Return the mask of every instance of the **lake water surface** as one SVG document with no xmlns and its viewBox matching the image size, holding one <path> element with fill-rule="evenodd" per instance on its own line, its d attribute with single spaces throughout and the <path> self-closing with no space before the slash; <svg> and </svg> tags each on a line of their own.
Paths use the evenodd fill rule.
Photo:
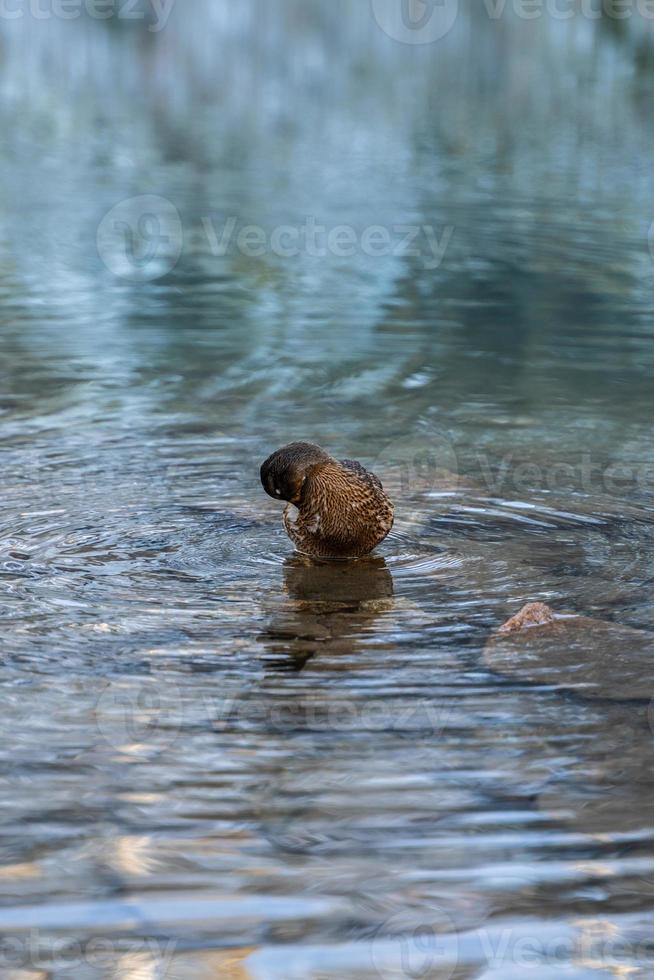
<svg viewBox="0 0 654 980">
<path fill-rule="evenodd" d="M 432 45 L 403 45 L 382 32 L 368 5 L 245 2 L 227 7 L 179 2 L 158 33 L 136 23 L 0 20 L 0 629 L 0 972 L 14 979 L 427 977 L 493 980 L 654 976 L 654 746 L 647 684 L 616 692 L 614 668 L 585 685 L 593 650 L 563 649 L 561 681 L 542 683 L 536 655 L 502 673 L 485 648 L 492 630 L 528 600 L 654 633 L 654 328 L 649 227 L 654 217 L 652 54 L 646 34 L 586 20 L 491 18 L 463 7 L 451 32 Z M 293 555 L 277 506 L 259 487 L 258 464 L 274 447 L 305 438 L 375 468 L 396 500 L 396 528 L 372 559 L 346 564 L 313 564 Z"/>
</svg>

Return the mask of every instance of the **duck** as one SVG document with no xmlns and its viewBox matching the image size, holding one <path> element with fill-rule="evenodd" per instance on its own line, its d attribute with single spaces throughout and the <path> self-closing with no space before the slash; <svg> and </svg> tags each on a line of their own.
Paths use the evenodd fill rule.
<svg viewBox="0 0 654 980">
<path fill-rule="evenodd" d="M 337 460 L 315 443 L 298 441 L 290 443 L 272 453 L 261 465 L 260 474 L 263 487 L 269 496 L 287 503 L 283 516 L 285 530 L 299 552 L 317 558 L 360 558 L 370 553 L 388 534 L 393 526 L 394 508 L 378 477 L 353 460 Z"/>
</svg>

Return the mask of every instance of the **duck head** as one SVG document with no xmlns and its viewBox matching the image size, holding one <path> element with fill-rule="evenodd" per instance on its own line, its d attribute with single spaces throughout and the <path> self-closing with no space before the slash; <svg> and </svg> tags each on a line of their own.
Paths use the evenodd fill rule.
<svg viewBox="0 0 654 980">
<path fill-rule="evenodd" d="M 266 459 L 260 469 L 261 482 L 267 494 L 275 499 L 287 501 L 296 505 L 300 503 L 304 486 L 308 476 L 313 469 L 326 462 L 332 458 L 317 445 L 305 442 L 294 442 L 277 450 Z"/>
</svg>

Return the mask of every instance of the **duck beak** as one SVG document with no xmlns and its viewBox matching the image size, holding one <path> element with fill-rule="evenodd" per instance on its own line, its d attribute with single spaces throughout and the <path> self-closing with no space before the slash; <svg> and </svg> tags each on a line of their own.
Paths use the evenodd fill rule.
<svg viewBox="0 0 654 980">
<path fill-rule="evenodd" d="M 300 483 L 297 491 L 290 500 L 289 502 L 296 506 L 299 504 L 302 498 L 304 485 L 306 481 L 306 475 L 304 475 Z"/>
</svg>

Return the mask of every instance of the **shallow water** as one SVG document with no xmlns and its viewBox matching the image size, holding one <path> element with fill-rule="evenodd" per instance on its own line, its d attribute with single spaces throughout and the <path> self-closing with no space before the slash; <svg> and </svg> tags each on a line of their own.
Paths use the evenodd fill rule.
<svg viewBox="0 0 654 980">
<path fill-rule="evenodd" d="M 527 655 L 502 673 L 483 650 L 493 629 L 528 600 L 654 633 L 654 510 L 652 260 L 647 241 L 653 188 L 647 39 L 586 21 L 490 21 L 463 8 L 455 29 L 435 46 L 409 47 L 384 37 L 366 9 L 280 2 L 276 10 L 251 0 L 231 20 L 178 3 L 165 30 L 152 35 L 138 25 L 1 21 L 0 408 L 2 447 L 0 531 L 1 713 L 0 967 L 15 977 L 328 977 L 585 978 L 654 975 L 654 782 L 648 688 L 615 691 L 609 662 L 599 696 L 583 696 L 590 651 L 572 645 L 561 653 L 565 683 Z M 257 465 L 274 447 L 304 437 L 375 468 L 396 500 L 396 527 L 374 558 L 349 564 L 314 564 L 292 555 L 277 505 L 260 490 Z M 217 255 L 215 238 L 231 215 L 242 226 L 350 225 L 358 235 L 355 255 L 243 255 L 235 245 Z M 123 200 L 146 194 L 162 196 L 180 215 L 181 234 L 165 205 L 133 254 L 121 236 L 95 238 L 105 214 Z M 366 255 L 360 237 L 373 224 L 391 230 L 395 255 Z M 417 255 L 401 254 L 394 225 L 418 224 Z M 437 266 L 425 226 L 447 247 Z"/>
</svg>

